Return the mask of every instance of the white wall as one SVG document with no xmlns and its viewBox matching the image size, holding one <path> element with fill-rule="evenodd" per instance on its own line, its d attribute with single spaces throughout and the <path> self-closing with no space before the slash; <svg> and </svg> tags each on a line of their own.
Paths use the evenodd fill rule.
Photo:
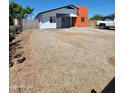
<svg viewBox="0 0 124 93">
<path fill-rule="evenodd" d="M 40 25 L 39 23 L 41 29 L 42 27 L 42 29 L 49 28 L 56 28 L 56 23 L 50 23 L 50 19 L 49 21 L 50 16 L 55 16 L 56 18 L 56 13 L 70 14 L 70 17 L 76 17 L 77 15 L 77 10 L 75 9 L 70 9 L 62 8 L 64 9 L 60 9 L 53 11 L 44 13 L 40 15 L 39 15 L 38 19 L 40 20 Z"/>
<path fill-rule="evenodd" d="M 47 13 L 43 14 L 40 18 L 40 28 L 56 28 L 56 23 L 50 23 L 50 18 L 51 16 L 55 16 L 57 15 L 50 13 L 52 14 L 45 14 Z"/>
</svg>

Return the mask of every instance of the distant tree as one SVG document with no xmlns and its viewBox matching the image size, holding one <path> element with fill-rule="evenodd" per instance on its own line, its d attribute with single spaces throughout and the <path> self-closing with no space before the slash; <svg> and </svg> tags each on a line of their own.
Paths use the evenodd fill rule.
<svg viewBox="0 0 124 93">
<path fill-rule="evenodd" d="M 19 12 L 22 8 L 20 5 L 14 2 L 10 2 L 9 5 L 9 17 L 10 25 L 13 25 L 13 19 L 17 18 L 15 19 L 17 19 L 19 14 L 18 15 Z"/>
<path fill-rule="evenodd" d="M 94 20 L 94 21 L 98 20 L 102 20 L 103 16 L 102 16 L 98 14 L 95 15 L 90 18 L 90 20 Z"/>
<path fill-rule="evenodd" d="M 30 8 L 28 5 L 26 8 L 24 8 L 20 5 L 14 2 L 10 2 L 9 5 L 9 15 L 10 25 L 14 24 L 13 23 L 13 19 L 17 19 L 19 22 L 20 23 L 22 18 L 27 18 L 29 15 L 31 17 L 32 12 L 33 14 L 34 8 Z"/>
<path fill-rule="evenodd" d="M 24 10 L 25 12 L 25 16 L 26 18 L 29 17 L 31 18 L 32 13 L 33 15 L 34 8 L 31 9 L 28 5 Z"/>
</svg>

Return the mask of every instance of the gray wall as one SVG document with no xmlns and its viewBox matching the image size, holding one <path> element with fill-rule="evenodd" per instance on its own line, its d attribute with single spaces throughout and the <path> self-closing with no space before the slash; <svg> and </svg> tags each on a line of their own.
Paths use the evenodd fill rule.
<svg viewBox="0 0 124 93">
<path fill-rule="evenodd" d="M 23 28 L 30 29 L 39 28 L 39 21 L 38 20 L 34 20 L 24 19 L 22 20 Z"/>
</svg>

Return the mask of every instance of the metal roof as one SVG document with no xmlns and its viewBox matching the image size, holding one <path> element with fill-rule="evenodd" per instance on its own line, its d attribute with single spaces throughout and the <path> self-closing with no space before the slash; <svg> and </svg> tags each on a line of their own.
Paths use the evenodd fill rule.
<svg viewBox="0 0 124 93">
<path fill-rule="evenodd" d="M 115 17 L 115 13 L 113 13 L 109 15 L 103 17 L 103 19 L 114 19 Z"/>
<path fill-rule="evenodd" d="M 60 9 L 65 8 L 74 8 L 78 9 L 79 8 L 73 5 L 68 5 L 66 6 L 57 8 L 46 11 L 38 13 L 36 17 L 35 18 L 35 19 L 41 14 L 49 12 Z"/>
</svg>

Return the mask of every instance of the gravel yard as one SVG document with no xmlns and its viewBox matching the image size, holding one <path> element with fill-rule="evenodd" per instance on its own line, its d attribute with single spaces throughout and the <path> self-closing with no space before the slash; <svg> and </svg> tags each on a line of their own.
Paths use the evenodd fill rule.
<svg viewBox="0 0 124 93">
<path fill-rule="evenodd" d="M 114 76 L 114 72 L 115 68 L 114 69 L 115 45 L 115 35 L 114 31 L 108 31 L 90 28 L 72 28 L 68 29 L 55 29 L 47 30 L 33 29 L 25 30 L 18 36 L 14 42 L 21 40 L 20 45 L 24 47 L 17 49 L 16 54 L 20 54 L 23 50 L 23 55 L 27 59 L 23 62 L 18 64 L 15 62 L 13 66 L 14 67 L 10 67 L 10 93 L 91 93 L 91 90 L 94 89 L 99 93 L 103 90 L 106 85 L 111 81 Z"/>
</svg>

